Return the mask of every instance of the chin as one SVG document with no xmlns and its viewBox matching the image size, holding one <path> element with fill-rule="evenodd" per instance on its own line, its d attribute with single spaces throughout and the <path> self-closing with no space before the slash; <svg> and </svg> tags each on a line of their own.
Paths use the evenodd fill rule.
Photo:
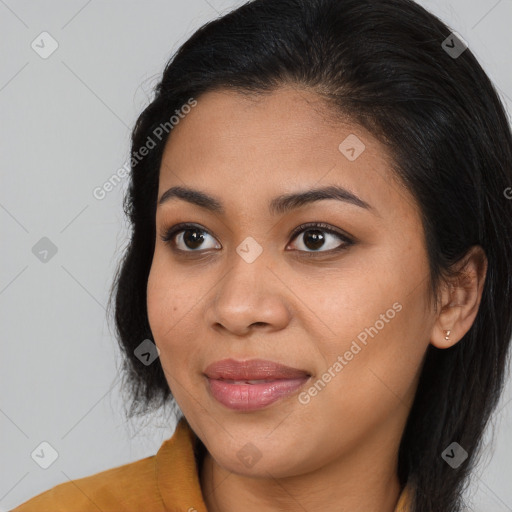
<svg viewBox="0 0 512 512">
<path fill-rule="evenodd" d="M 230 443 L 230 446 L 217 446 L 210 452 L 217 464 L 227 471 L 240 475 L 258 478 L 286 478 L 306 473 L 312 469 L 311 454 L 305 452 L 295 446 L 287 445 L 282 439 L 276 439 L 277 445 L 269 440 L 265 442 L 263 437 L 260 442 L 254 437 L 254 441 Z"/>
</svg>

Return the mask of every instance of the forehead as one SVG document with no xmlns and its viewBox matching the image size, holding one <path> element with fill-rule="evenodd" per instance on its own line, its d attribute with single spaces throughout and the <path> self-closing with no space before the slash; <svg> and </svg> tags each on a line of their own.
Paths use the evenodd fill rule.
<svg viewBox="0 0 512 512">
<path fill-rule="evenodd" d="M 208 92 L 197 98 L 197 105 L 173 128 L 166 145 L 160 170 L 159 197 L 171 186 L 185 186 L 209 192 L 213 196 L 225 198 L 227 205 L 236 197 L 266 201 L 270 196 L 333 184 L 343 186 L 379 210 L 388 208 L 387 203 L 395 201 L 394 208 L 416 208 L 412 198 L 396 179 L 391 168 L 392 159 L 382 144 L 363 128 L 345 118 L 341 121 L 337 120 L 333 108 L 311 91 L 283 87 L 270 93 L 258 96 L 223 90 Z"/>
</svg>

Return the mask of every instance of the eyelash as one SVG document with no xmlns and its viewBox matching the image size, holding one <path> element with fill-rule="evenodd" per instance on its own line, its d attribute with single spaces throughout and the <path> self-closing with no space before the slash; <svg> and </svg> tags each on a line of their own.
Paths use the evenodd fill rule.
<svg viewBox="0 0 512 512">
<path fill-rule="evenodd" d="M 344 243 L 338 247 L 325 251 L 307 251 L 299 250 L 298 252 L 302 253 L 307 257 L 316 257 L 319 255 L 334 254 L 343 251 L 355 243 L 354 240 L 338 231 L 333 229 L 328 225 L 323 223 L 307 223 L 301 225 L 294 229 L 290 235 L 292 241 L 301 233 L 309 230 L 318 229 L 322 231 L 333 235 L 337 237 Z M 188 253 L 200 253 L 200 250 L 190 250 L 186 251 L 172 247 L 172 241 L 176 235 L 183 231 L 192 230 L 197 230 L 212 236 L 209 231 L 196 224 L 186 223 L 180 223 L 166 230 L 160 237 L 163 242 L 171 246 L 172 250 L 181 254 Z"/>
</svg>

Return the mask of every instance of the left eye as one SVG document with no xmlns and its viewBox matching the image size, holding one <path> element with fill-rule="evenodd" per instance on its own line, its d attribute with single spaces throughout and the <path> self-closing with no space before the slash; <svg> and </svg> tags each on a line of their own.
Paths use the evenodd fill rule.
<svg viewBox="0 0 512 512">
<path fill-rule="evenodd" d="M 294 239 L 298 239 L 301 240 L 301 245 L 305 248 L 305 252 L 327 252 L 339 250 L 347 246 L 352 244 L 352 241 L 346 236 L 326 226 L 318 224 L 301 226 L 294 231 Z M 338 239 L 338 244 L 334 241 Z M 319 249 L 324 249 L 323 251 L 319 251 Z"/>
<path fill-rule="evenodd" d="M 306 249 L 299 248 L 299 251 L 308 253 L 338 251 L 353 244 L 353 241 L 347 236 L 334 230 L 325 224 L 314 223 L 297 227 L 291 235 L 293 240 L 302 238 L 300 245 Z M 218 249 L 222 248 L 219 243 L 204 247 L 204 242 L 209 236 L 212 240 L 216 240 L 207 230 L 191 224 L 179 224 L 166 231 L 161 237 L 162 241 L 170 245 L 178 251 L 183 252 L 200 252 L 197 248 L 206 250 L 211 249 Z M 337 238 L 338 243 L 334 242 Z M 182 248 L 178 247 L 181 243 Z"/>
</svg>

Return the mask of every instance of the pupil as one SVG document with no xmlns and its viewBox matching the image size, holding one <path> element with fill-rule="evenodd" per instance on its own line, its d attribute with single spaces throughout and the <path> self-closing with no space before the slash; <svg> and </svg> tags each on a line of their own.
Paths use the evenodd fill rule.
<svg viewBox="0 0 512 512">
<path fill-rule="evenodd" d="M 324 242 L 324 237 L 322 231 L 316 230 L 308 230 L 305 234 L 305 240 L 304 242 L 306 246 L 310 249 L 316 249 L 321 248 Z M 310 246 L 310 241 L 313 246 Z M 308 235 L 306 233 L 310 233 Z"/>
<path fill-rule="evenodd" d="M 185 231 L 183 236 L 185 244 L 186 244 L 188 248 L 194 249 L 198 247 L 202 243 L 204 239 L 204 238 L 203 234 L 198 236 L 197 233 L 201 231 L 196 229 L 190 229 Z"/>
</svg>

